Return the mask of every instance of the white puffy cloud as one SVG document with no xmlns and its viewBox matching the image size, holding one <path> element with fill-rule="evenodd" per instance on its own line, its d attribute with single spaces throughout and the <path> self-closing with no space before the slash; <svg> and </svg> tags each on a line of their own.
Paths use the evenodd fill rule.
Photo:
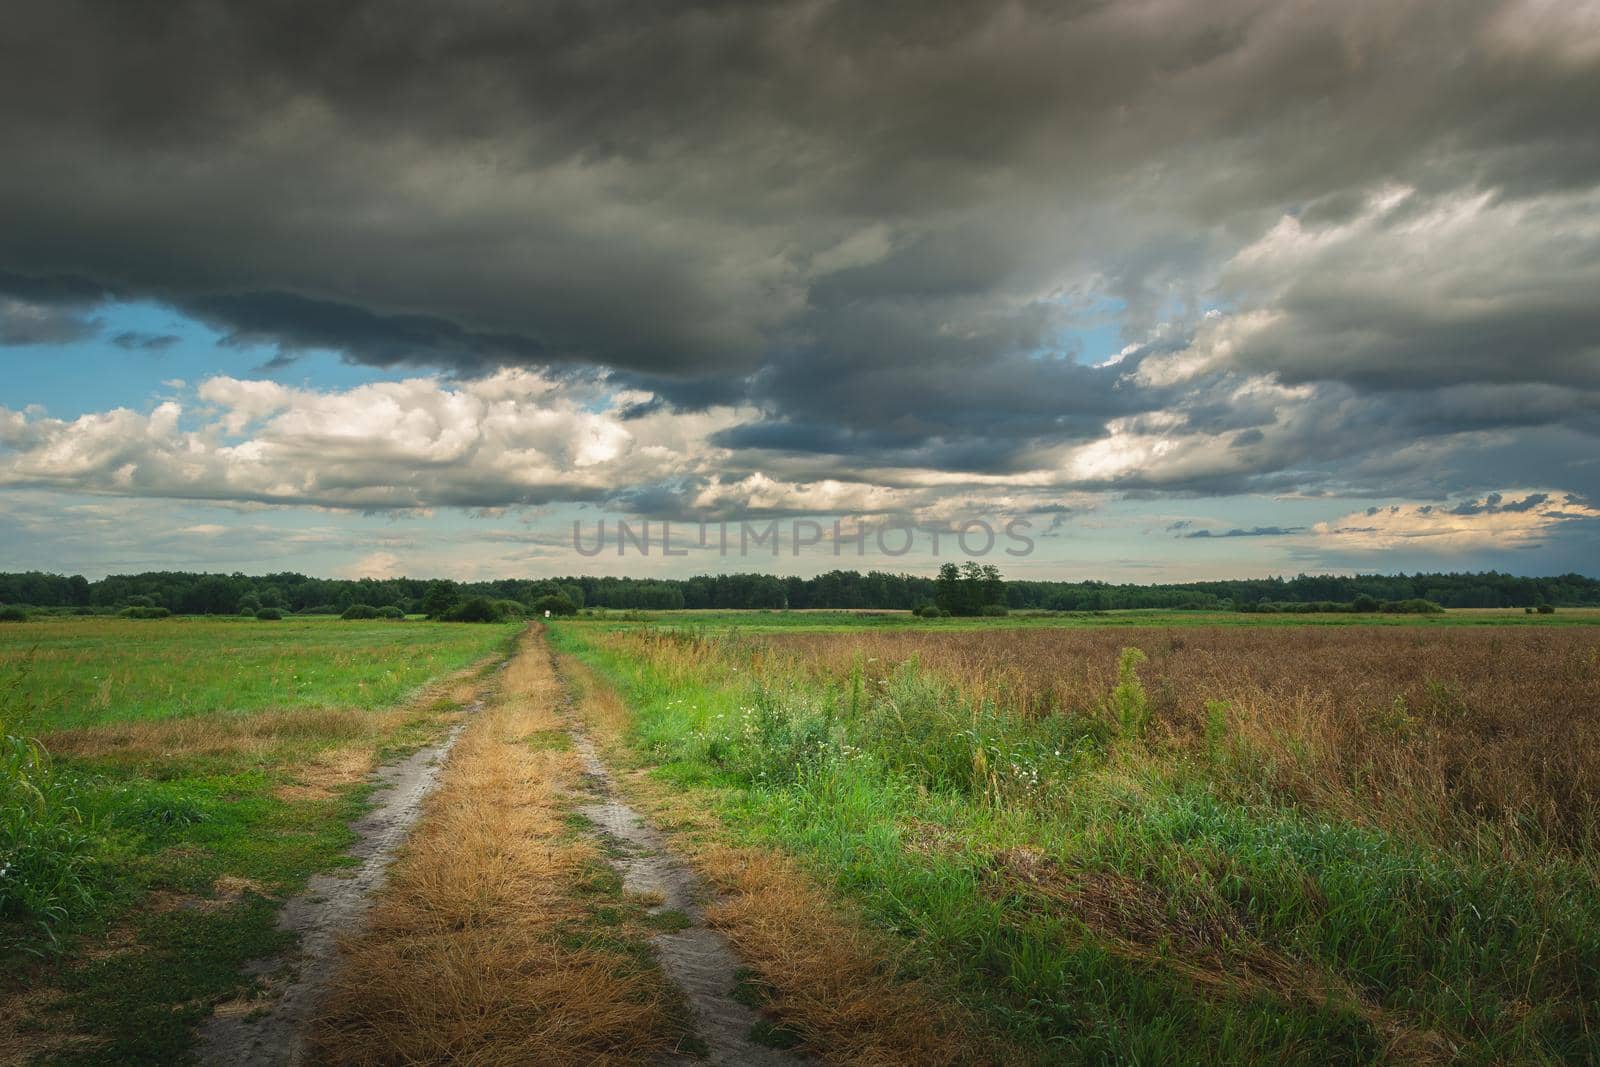
<svg viewBox="0 0 1600 1067">
<path fill-rule="evenodd" d="M 1406 547 L 1444 554 L 1486 549 L 1513 549 L 1540 543 L 1562 524 L 1578 520 L 1600 519 L 1600 509 L 1552 490 L 1523 490 L 1498 493 L 1450 506 L 1427 504 L 1391 505 L 1348 514 L 1337 519 L 1315 524 L 1309 534 L 1349 551 L 1381 553 Z"/>
<path fill-rule="evenodd" d="M 656 412 L 629 419 L 622 414 L 637 397 L 561 385 L 538 373 L 515 369 L 453 385 L 433 376 L 323 391 L 224 377 L 209 378 L 197 388 L 202 405 L 188 412 L 176 401 L 163 402 L 146 415 L 124 408 L 67 420 L 0 408 L 0 485 L 31 485 L 135 495 L 374 509 L 416 509 L 438 506 L 488 507 L 601 497 L 623 488 L 686 476 L 704 476 L 721 452 L 704 444 L 707 437 L 739 416 L 730 409 L 691 414 Z"/>
</svg>

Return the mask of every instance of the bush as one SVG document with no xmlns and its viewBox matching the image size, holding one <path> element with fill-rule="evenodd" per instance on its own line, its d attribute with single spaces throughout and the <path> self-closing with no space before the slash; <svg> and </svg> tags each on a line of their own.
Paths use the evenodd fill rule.
<svg viewBox="0 0 1600 1067">
<path fill-rule="evenodd" d="M 1366 594 L 1356 596 L 1350 607 L 1350 611 L 1358 613 L 1378 612 L 1382 606 L 1376 598 Z"/>
<path fill-rule="evenodd" d="M 1445 609 L 1430 600 L 1418 598 L 1404 600 L 1383 602 L 1381 609 L 1382 613 L 1401 614 L 1428 614 L 1443 613 Z"/>
<path fill-rule="evenodd" d="M 171 613 L 166 607 L 148 607 L 135 605 L 124 608 L 118 613 L 120 617 L 132 619 L 162 619 L 170 617 Z"/>
<path fill-rule="evenodd" d="M 354 604 L 347 608 L 340 617 L 345 620 L 372 620 L 380 617 L 378 609 L 370 605 L 362 604 Z"/>
<path fill-rule="evenodd" d="M 980 608 L 979 615 L 983 617 L 1002 617 L 1008 615 L 1009 610 L 1004 604 L 985 604 Z"/>
<path fill-rule="evenodd" d="M 914 613 L 918 616 L 924 618 L 939 618 L 943 614 L 937 604 L 930 603 L 926 603 L 917 608 Z"/>
<path fill-rule="evenodd" d="M 461 603 L 447 612 L 443 617 L 443 621 L 456 622 L 495 623 L 504 621 L 504 615 L 492 600 L 484 597 L 475 597 Z"/>
<path fill-rule="evenodd" d="M 405 620 L 405 614 L 400 608 L 393 605 L 387 605 L 378 609 L 378 617 L 390 620 Z"/>
<path fill-rule="evenodd" d="M 262 621 L 278 621 L 283 619 L 284 615 L 281 609 L 265 607 L 258 610 L 255 615 L 256 619 Z"/>
<path fill-rule="evenodd" d="M 565 616 L 577 614 L 577 607 L 567 596 L 560 594 L 552 594 L 539 597 L 532 603 L 531 610 L 535 616 L 541 616 L 548 610 L 552 616 Z"/>
<path fill-rule="evenodd" d="M 1542 603 L 1537 605 L 1536 609 L 1539 614 L 1554 614 L 1556 610 L 1554 606 L 1547 603 Z"/>
<path fill-rule="evenodd" d="M 25 622 L 29 616 L 28 611 L 20 605 L 7 605 L 0 608 L 0 622 Z"/>
<path fill-rule="evenodd" d="M 529 611 L 528 607 L 520 601 L 508 599 L 497 599 L 492 602 L 504 618 L 511 619 L 523 618 Z"/>
</svg>

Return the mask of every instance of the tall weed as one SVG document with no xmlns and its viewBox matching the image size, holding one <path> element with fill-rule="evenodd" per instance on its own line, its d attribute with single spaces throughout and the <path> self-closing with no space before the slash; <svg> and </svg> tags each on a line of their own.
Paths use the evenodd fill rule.
<svg viewBox="0 0 1600 1067">
<path fill-rule="evenodd" d="M 8 724 L 23 713 L 23 682 L 31 660 L 23 659 L 0 691 L 0 918 L 15 930 L 0 929 L 0 941 L 33 953 L 55 945 L 61 927 L 94 907 L 97 849 L 94 822 L 81 811 L 76 783 L 58 770 L 39 741 L 12 733 Z"/>
</svg>

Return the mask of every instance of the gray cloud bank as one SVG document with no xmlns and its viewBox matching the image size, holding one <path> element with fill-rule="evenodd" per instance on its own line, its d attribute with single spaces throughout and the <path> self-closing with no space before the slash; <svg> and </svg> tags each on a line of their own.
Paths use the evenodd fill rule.
<svg viewBox="0 0 1600 1067">
<path fill-rule="evenodd" d="M 1600 8 L 1590 2 L 1269 2 L 919 3 L 93 3 L 53 0 L 10 5 L 0 52 L 0 344 L 80 340 L 105 297 L 158 300 L 221 329 L 233 344 L 336 348 L 355 361 L 481 377 L 514 365 L 640 391 L 636 414 L 739 411 L 702 425 L 718 470 L 688 488 L 849 483 L 894 490 L 934 471 L 1023 478 L 1064 491 L 1456 494 L 1535 485 L 1600 497 L 1593 452 L 1600 414 Z M 1112 323 L 1121 355 L 1082 359 L 1082 330 Z M 127 336 L 115 344 L 158 351 L 164 339 Z M 542 486 L 584 482 L 553 467 Z"/>
</svg>

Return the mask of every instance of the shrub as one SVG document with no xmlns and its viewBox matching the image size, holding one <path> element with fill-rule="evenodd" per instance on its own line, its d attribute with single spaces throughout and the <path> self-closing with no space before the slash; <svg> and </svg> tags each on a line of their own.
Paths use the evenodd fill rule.
<svg viewBox="0 0 1600 1067">
<path fill-rule="evenodd" d="M 370 605 L 360 604 L 354 604 L 347 608 L 340 617 L 345 620 L 372 620 L 380 617 L 378 609 Z"/>
<path fill-rule="evenodd" d="M 528 607 L 520 601 L 509 599 L 499 599 L 492 601 L 504 618 L 514 619 L 524 617 L 529 611 Z"/>
<path fill-rule="evenodd" d="M 405 613 L 399 607 L 392 605 L 387 605 L 378 609 L 377 613 L 380 618 L 392 620 L 405 620 Z"/>
<path fill-rule="evenodd" d="M 1008 615 L 1009 610 L 1005 605 L 999 604 L 986 604 L 981 607 L 979 612 L 980 616 L 987 617 L 1002 617 Z"/>
<path fill-rule="evenodd" d="M 162 619 L 170 617 L 171 613 L 166 607 L 149 607 L 133 605 L 124 608 L 118 613 L 120 617 L 134 619 Z"/>
<path fill-rule="evenodd" d="M 28 611 L 20 605 L 7 605 L 0 608 L 0 622 L 24 622 L 29 618 Z"/>
<path fill-rule="evenodd" d="M 258 610 L 255 615 L 256 619 L 262 621 L 278 621 L 283 619 L 284 615 L 282 611 L 276 608 L 265 607 Z"/>
<path fill-rule="evenodd" d="M 535 616 L 542 616 L 546 610 L 554 616 L 564 616 L 577 614 L 577 607 L 569 598 L 561 594 L 552 594 L 539 597 L 533 603 L 531 609 Z"/>
<path fill-rule="evenodd" d="M 443 621 L 458 622 L 494 623 L 504 621 L 504 615 L 492 600 L 484 597 L 475 597 L 461 603 L 447 612 L 443 617 Z"/>
<path fill-rule="evenodd" d="M 1383 602 L 1380 610 L 1384 613 L 1409 614 L 1426 614 L 1443 613 L 1445 609 L 1430 600 L 1418 598 L 1404 600 Z"/>
<path fill-rule="evenodd" d="M 1554 614 L 1556 610 L 1554 606 L 1547 603 L 1540 603 L 1536 609 L 1539 614 Z"/>
<path fill-rule="evenodd" d="M 1357 613 L 1367 613 L 1380 611 L 1382 604 L 1375 598 L 1365 593 L 1356 597 L 1351 605 L 1350 610 Z"/>
<path fill-rule="evenodd" d="M 1150 710 L 1145 691 L 1137 673 L 1137 666 L 1147 660 L 1146 654 L 1138 647 L 1124 647 L 1120 653 L 1118 667 L 1118 682 L 1111 692 L 1110 705 L 1122 736 L 1141 736 L 1149 720 Z"/>
</svg>

